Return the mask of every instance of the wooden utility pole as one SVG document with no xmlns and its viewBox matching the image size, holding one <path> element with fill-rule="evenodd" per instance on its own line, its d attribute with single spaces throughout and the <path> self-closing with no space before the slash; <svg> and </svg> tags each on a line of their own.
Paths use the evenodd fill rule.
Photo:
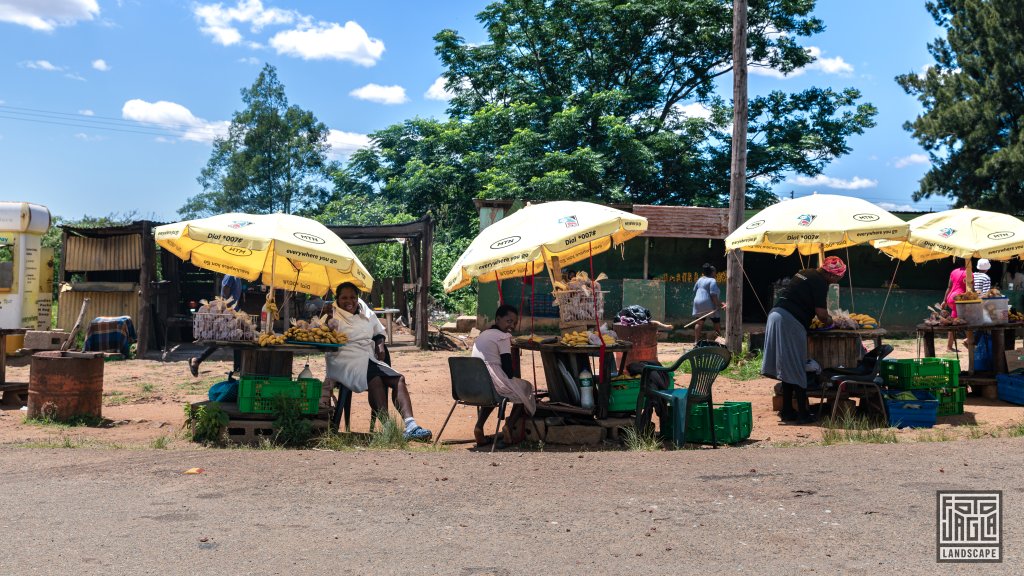
<svg viewBox="0 0 1024 576">
<path fill-rule="evenodd" d="M 747 156 L 748 101 L 747 94 L 747 0 L 734 0 L 733 37 L 733 103 L 734 107 L 730 188 L 729 229 L 730 233 L 740 226 L 743 220 L 745 203 L 745 187 Z M 726 315 L 726 344 L 733 353 L 741 353 L 743 336 L 742 324 L 743 260 L 741 250 L 733 250 L 728 254 L 726 297 L 728 307 Z"/>
</svg>

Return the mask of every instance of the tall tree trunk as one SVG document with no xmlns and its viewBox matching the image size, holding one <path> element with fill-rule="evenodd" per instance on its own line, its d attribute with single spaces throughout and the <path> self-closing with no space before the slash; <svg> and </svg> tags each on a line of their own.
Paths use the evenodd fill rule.
<svg viewBox="0 0 1024 576">
<path fill-rule="evenodd" d="M 734 106 L 730 192 L 729 227 L 730 234 L 742 223 L 744 214 L 747 155 L 747 133 L 748 113 L 747 88 L 747 0 L 734 0 L 733 37 L 733 102 Z M 726 316 L 726 339 L 728 348 L 734 353 L 741 353 L 743 334 L 742 325 L 743 259 L 741 250 L 733 250 L 729 255 L 727 261 L 727 278 L 726 297 L 728 308 Z"/>
</svg>

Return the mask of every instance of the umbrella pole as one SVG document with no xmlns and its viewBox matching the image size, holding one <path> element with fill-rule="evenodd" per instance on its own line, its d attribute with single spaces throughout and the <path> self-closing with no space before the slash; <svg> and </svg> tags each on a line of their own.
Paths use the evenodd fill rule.
<svg viewBox="0 0 1024 576">
<path fill-rule="evenodd" d="M 825 257 L 824 251 L 823 244 L 818 245 L 819 267 L 823 265 Z"/>
<path fill-rule="evenodd" d="M 969 258 L 965 258 L 965 268 L 966 272 L 965 279 L 965 290 L 974 292 L 974 287 L 971 257 L 967 257 Z"/>
</svg>

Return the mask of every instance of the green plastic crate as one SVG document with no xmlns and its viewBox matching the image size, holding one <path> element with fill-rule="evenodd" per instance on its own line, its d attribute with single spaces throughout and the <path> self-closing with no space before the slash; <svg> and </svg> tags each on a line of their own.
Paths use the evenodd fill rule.
<svg viewBox="0 0 1024 576">
<path fill-rule="evenodd" d="M 966 388 L 958 386 L 954 387 L 940 388 L 931 390 L 937 397 L 939 401 L 939 405 L 937 415 L 938 417 L 963 414 L 966 395 Z"/>
<path fill-rule="evenodd" d="M 608 412 L 635 412 L 636 408 L 640 382 L 639 378 L 632 379 L 612 380 L 611 383 Z M 669 387 L 670 389 L 674 388 L 674 372 L 670 372 Z"/>
<path fill-rule="evenodd" d="M 239 382 L 238 403 L 238 410 L 243 413 L 269 414 L 275 411 L 275 399 L 281 397 L 298 399 L 302 401 L 301 412 L 305 414 L 317 414 L 319 407 L 319 402 L 322 391 L 322 383 L 316 379 L 303 379 L 293 380 L 288 377 L 256 376 L 243 376 Z"/>
<path fill-rule="evenodd" d="M 959 383 L 959 374 L 960 370 L 959 361 L 955 359 L 933 358 L 923 358 L 919 360 L 911 359 L 883 360 L 880 373 L 887 387 L 906 390 L 921 389 L 928 389 L 940 387 L 957 387 Z"/>
<path fill-rule="evenodd" d="M 752 406 L 750 402 L 726 402 L 722 404 L 714 404 L 713 416 L 717 443 L 734 444 L 749 438 L 752 431 Z M 712 442 L 708 421 L 706 404 L 690 405 L 686 421 L 686 442 L 707 443 Z"/>
</svg>

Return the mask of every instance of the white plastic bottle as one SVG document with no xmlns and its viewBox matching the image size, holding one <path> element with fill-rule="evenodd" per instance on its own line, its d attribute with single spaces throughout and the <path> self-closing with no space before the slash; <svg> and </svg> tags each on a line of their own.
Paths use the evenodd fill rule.
<svg viewBox="0 0 1024 576">
<path fill-rule="evenodd" d="M 303 369 L 298 376 L 298 379 L 312 379 L 313 375 L 309 367 L 308 363 L 306 363 Z"/>
<path fill-rule="evenodd" d="M 580 380 L 580 390 L 581 408 L 592 409 L 594 406 L 593 383 L 593 376 L 587 368 L 581 371 L 579 376 Z"/>
</svg>

